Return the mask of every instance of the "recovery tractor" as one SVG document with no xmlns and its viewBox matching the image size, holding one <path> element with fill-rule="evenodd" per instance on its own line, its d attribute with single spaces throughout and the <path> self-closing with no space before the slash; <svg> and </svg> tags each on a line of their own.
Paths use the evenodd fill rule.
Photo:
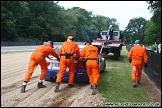
<svg viewBox="0 0 162 108">
<path fill-rule="evenodd" d="M 109 54 L 109 53 L 113 53 L 114 55 L 114 59 L 117 60 L 119 60 L 117 59 L 121 56 L 120 55 L 122 49 L 123 43 L 123 34 L 122 36 L 121 31 L 115 31 L 114 32 L 113 27 L 111 24 L 108 28 L 108 30 L 102 30 L 101 28 L 99 29 L 98 38 L 94 40 L 93 39 L 92 45 L 94 45 L 98 47 L 100 52 L 98 53 L 102 53 L 105 56 Z"/>
</svg>

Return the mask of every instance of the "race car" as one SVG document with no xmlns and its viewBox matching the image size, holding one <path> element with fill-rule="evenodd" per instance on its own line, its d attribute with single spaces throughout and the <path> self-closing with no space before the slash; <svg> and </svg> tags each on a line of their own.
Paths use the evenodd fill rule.
<svg viewBox="0 0 162 108">
<path fill-rule="evenodd" d="M 50 55 L 48 59 L 46 56 L 46 60 L 48 67 L 48 69 L 46 75 L 44 79 L 46 81 L 51 81 L 55 82 L 56 80 L 57 74 L 59 70 L 60 64 L 58 60 L 57 62 L 57 58 L 56 58 L 51 55 Z M 80 61 L 76 60 L 74 61 L 75 65 L 75 69 L 74 82 L 89 82 L 89 79 L 84 66 L 83 67 L 83 63 Z M 99 68 L 100 72 L 104 72 L 106 69 L 106 63 L 105 58 L 101 57 L 103 56 L 101 55 L 97 58 L 99 58 Z M 68 71 L 69 69 L 67 68 L 65 73 L 62 79 L 63 82 L 67 82 L 68 80 Z M 55 49 L 55 50 L 58 54 L 61 47 L 61 44 L 59 47 L 58 45 Z M 86 46 L 84 45 L 78 45 L 81 53 L 82 49 Z M 52 59 L 49 59 L 50 58 Z"/>
</svg>

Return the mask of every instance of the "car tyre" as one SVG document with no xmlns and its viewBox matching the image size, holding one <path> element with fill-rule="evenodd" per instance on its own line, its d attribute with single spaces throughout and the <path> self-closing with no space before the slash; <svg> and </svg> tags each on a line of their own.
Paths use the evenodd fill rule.
<svg viewBox="0 0 162 108">
<path fill-rule="evenodd" d="M 100 72 L 102 73 L 106 71 L 106 61 L 104 59 L 104 69 Z"/>
</svg>

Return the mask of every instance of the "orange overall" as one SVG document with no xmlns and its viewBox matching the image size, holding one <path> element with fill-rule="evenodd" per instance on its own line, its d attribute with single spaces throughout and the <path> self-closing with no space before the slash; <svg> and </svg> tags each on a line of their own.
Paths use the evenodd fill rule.
<svg viewBox="0 0 162 108">
<path fill-rule="evenodd" d="M 69 77 L 68 84 L 73 84 L 74 80 L 74 76 L 75 68 L 74 59 L 78 59 L 80 55 L 80 51 L 78 45 L 74 42 L 69 42 L 67 41 L 63 43 L 62 44 L 59 54 L 60 52 L 60 67 L 59 71 L 57 75 L 56 83 L 61 83 L 62 79 L 67 68 L 67 67 L 69 68 L 69 72 L 68 73 Z M 66 51 L 68 54 L 72 54 L 71 55 L 69 59 L 65 57 L 67 56 L 63 55 L 65 54 Z M 77 54 L 76 55 L 74 58 L 73 54 Z"/>
<path fill-rule="evenodd" d="M 90 85 L 96 84 L 98 87 L 98 83 L 100 76 L 99 69 L 99 65 L 97 61 L 98 55 L 98 48 L 96 46 L 86 45 L 88 46 L 84 47 L 82 51 L 79 59 L 81 60 L 83 58 L 87 59 L 86 66 L 87 70 L 87 74 L 89 78 L 89 81 Z"/>
<path fill-rule="evenodd" d="M 51 46 L 50 44 L 46 44 L 42 45 L 35 49 L 35 50 L 32 54 L 30 58 L 30 60 L 27 73 L 26 74 L 24 81 L 29 82 L 30 79 L 33 73 L 33 72 L 38 65 L 39 64 L 41 68 L 40 80 L 43 80 L 46 74 L 47 68 L 47 66 L 45 58 L 50 54 L 57 58 L 59 58 L 59 57 L 55 51 Z"/>
<path fill-rule="evenodd" d="M 141 46 L 140 45 L 140 44 L 135 45 L 137 46 L 133 46 L 128 54 L 128 59 L 132 59 L 132 65 L 131 63 L 132 69 L 132 81 L 136 81 L 136 73 L 137 75 L 137 81 L 140 81 L 141 79 L 141 74 L 143 62 L 143 59 L 145 63 L 148 63 L 148 56 L 146 50 L 146 49 Z"/>
</svg>

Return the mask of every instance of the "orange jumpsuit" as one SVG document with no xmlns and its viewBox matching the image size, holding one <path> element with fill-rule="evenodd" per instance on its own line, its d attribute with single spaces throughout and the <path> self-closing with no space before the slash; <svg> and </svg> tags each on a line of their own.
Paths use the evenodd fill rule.
<svg viewBox="0 0 162 108">
<path fill-rule="evenodd" d="M 61 83 L 62 79 L 67 68 L 67 67 L 69 68 L 69 72 L 68 73 L 69 77 L 68 84 L 73 84 L 74 80 L 74 76 L 75 68 L 74 59 L 78 59 L 80 55 L 80 51 L 78 46 L 75 42 L 71 42 L 65 41 L 67 42 L 63 42 L 61 47 L 60 49 L 60 53 L 59 51 L 60 55 L 60 67 L 59 71 L 57 75 L 56 83 Z M 64 54 L 65 54 L 66 51 L 68 54 L 72 54 L 69 59 L 66 59 L 65 55 L 61 55 Z M 77 54 L 76 55 L 74 58 L 73 54 Z"/>
<path fill-rule="evenodd" d="M 141 75 L 143 59 L 145 63 L 148 63 L 148 56 L 146 50 L 146 49 L 141 46 L 139 45 L 141 44 L 137 44 L 137 45 L 132 47 L 128 54 L 128 59 L 132 59 L 132 65 L 131 63 L 132 69 L 132 81 L 136 81 L 136 73 L 137 75 L 137 81 L 140 81 L 141 79 Z"/>
<path fill-rule="evenodd" d="M 96 59 L 94 60 L 87 60 L 86 65 L 87 70 L 87 74 L 89 78 L 89 81 L 90 85 L 96 84 L 98 87 L 98 83 L 100 76 L 99 69 L 99 65 L 97 61 L 98 55 L 98 48 L 96 46 L 86 45 L 88 46 L 84 47 L 82 51 L 79 59 L 81 60 L 82 58 L 89 59 Z"/>
<path fill-rule="evenodd" d="M 47 68 L 47 64 L 45 58 L 50 54 L 57 58 L 59 58 L 58 54 L 57 54 L 53 48 L 52 48 L 50 44 L 46 44 L 42 45 L 36 48 L 32 54 L 30 58 L 30 60 L 27 73 L 26 74 L 24 81 L 29 82 L 29 81 L 31 77 L 33 72 L 38 65 L 39 64 L 41 68 L 40 80 L 43 80 L 46 74 Z"/>
</svg>

